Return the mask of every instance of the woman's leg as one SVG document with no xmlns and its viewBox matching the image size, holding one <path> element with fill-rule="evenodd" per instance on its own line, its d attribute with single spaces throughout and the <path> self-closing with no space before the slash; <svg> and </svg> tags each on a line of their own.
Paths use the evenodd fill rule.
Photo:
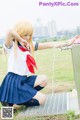
<svg viewBox="0 0 80 120">
<path fill-rule="evenodd" d="M 40 92 L 39 91 L 40 90 L 46 86 L 48 82 L 48 79 L 46 75 L 38 75 L 35 81 L 34 87 L 38 92 L 37 93 L 33 98 L 34 99 L 38 101 L 39 105 L 44 104 L 44 103 L 46 99 L 46 98 L 45 94 L 44 94 Z"/>
<path fill-rule="evenodd" d="M 38 75 L 35 81 L 34 88 L 39 89 L 43 88 L 44 87 L 47 85 L 48 81 L 48 79 L 46 75 Z M 41 87 L 41 88 L 40 88 L 40 87 Z"/>
<path fill-rule="evenodd" d="M 37 106 L 41 104 L 45 104 L 44 103 L 46 99 L 46 96 L 42 93 L 41 92 L 37 92 L 37 93 L 30 101 L 23 103 L 23 105 L 28 106 Z M 38 91 L 45 87 L 47 85 L 48 79 L 46 76 L 47 75 L 41 75 L 37 76 L 37 77 L 34 84 L 34 88 Z"/>
<path fill-rule="evenodd" d="M 46 95 L 42 93 L 40 92 L 41 91 L 37 92 L 37 94 L 32 98 L 35 99 L 39 102 L 39 105 L 44 104 L 46 100 Z"/>
<path fill-rule="evenodd" d="M 29 106 L 37 106 L 41 104 L 45 104 L 44 103 L 46 99 L 46 96 L 42 93 L 41 92 L 37 92 L 37 94 L 29 101 L 25 103 L 24 104 L 24 105 Z M 47 85 L 48 79 L 46 75 L 38 75 L 35 81 L 34 88 L 38 91 L 42 89 Z"/>
<path fill-rule="evenodd" d="M 34 106 L 38 106 L 42 104 L 44 104 L 45 100 L 46 100 L 46 96 L 42 93 L 41 92 L 37 92 L 37 94 L 29 101 L 22 104 L 26 106 L 31 106 L 29 107 Z"/>
</svg>

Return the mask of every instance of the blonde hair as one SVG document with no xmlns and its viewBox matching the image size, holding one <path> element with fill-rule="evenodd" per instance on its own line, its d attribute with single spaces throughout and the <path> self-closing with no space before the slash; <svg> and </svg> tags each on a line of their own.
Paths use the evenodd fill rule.
<svg viewBox="0 0 80 120">
<path fill-rule="evenodd" d="M 30 42 L 30 50 L 32 55 L 33 55 L 34 47 L 33 48 L 32 37 L 33 31 L 33 27 L 31 23 L 27 21 L 21 21 L 19 22 L 15 25 L 13 29 L 21 36 L 19 37 L 24 37 L 26 35 L 30 35 L 29 44 Z M 15 39 L 14 52 L 16 52 L 17 45 L 17 41 Z"/>
</svg>

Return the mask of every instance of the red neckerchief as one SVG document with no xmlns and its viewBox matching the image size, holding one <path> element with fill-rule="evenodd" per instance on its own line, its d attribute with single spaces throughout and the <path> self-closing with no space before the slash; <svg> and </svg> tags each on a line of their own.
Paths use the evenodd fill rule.
<svg viewBox="0 0 80 120">
<path fill-rule="evenodd" d="M 34 66 L 37 70 L 37 67 L 35 59 L 29 54 L 27 55 L 26 56 L 26 65 L 27 65 L 29 70 L 31 73 L 35 73 L 34 68 Z M 29 51 L 30 53 L 30 51 L 22 47 L 23 46 L 17 46 L 19 47 L 21 51 L 26 52 L 24 51 Z"/>
</svg>

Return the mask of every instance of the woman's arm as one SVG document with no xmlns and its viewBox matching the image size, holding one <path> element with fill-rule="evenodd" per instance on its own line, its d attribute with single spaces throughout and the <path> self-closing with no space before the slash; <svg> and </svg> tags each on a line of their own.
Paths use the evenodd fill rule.
<svg viewBox="0 0 80 120">
<path fill-rule="evenodd" d="M 9 30 L 6 35 L 5 44 L 8 48 L 12 46 L 13 42 L 14 39 L 18 41 L 22 40 L 20 39 L 22 38 L 18 35 L 19 34 L 12 30 Z"/>
<path fill-rule="evenodd" d="M 38 50 L 46 49 L 51 48 L 53 48 L 55 46 L 55 42 L 47 42 L 43 43 L 38 43 Z"/>
<path fill-rule="evenodd" d="M 39 43 L 38 46 L 38 50 L 46 49 L 51 48 L 59 48 L 72 45 L 75 41 L 76 39 L 80 38 L 80 36 L 77 36 L 73 38 L 62 43 L 60 42 L 51 42 Z"/>
<path fill-rule="evenodd" d="M 13 30 L 9 30 L 6 35 L 5 44 L 8 48 L 12 46 L 13 42 L 13 40 L 15 40 L 21 43 L 23 47 L 26 47 L 27 43 L 27 41 L 21 38 L 19 34 Z"/>
<path fill-rule="evenodd" d="M 73 38 L 66 41 L 65 42 L 56 44 L 56 46 L 54 47 L 59 48 L 70 46 L 75 43 L 76 40 L 80 38 L 80 36 L 77 36 L 73 37 Z"/>
</svg>

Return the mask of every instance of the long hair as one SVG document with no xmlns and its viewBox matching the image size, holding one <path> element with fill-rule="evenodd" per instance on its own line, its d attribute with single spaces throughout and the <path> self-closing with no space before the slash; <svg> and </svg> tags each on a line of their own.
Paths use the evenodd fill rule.
<svg viewBox="0 0 80 120">
<path fill-rule="evenodd" d="M 34 52 L 33 48 L 34 50 L 32 40 L 33 28 L 33 27 L 31 23 L 26 21 L 23 21 L 19 22 L 15 25 L 13 29 L 21 36 L 19 37 L 23 37 L 27 34 L 28 35 L 30 35 L 30 37 L 29 41 L 31 54 L 33 55 L 33 50 Z M 16 54 L 16 50 L 18 42 L 15 40 L 14 51 Z"/>
</svg>

